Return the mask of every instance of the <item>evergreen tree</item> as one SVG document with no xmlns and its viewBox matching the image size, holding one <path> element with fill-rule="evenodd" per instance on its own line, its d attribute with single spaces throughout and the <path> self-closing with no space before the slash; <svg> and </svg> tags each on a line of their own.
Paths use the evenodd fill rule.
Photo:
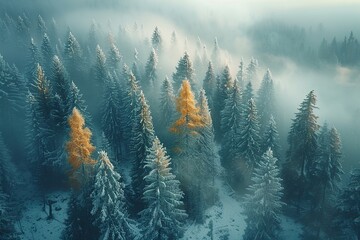
<svg viewBox="0 0 360 240">
<path fill-rule="evenodd" d="M 159 54 L 161 52 L 162 46 L 162 38 L 159 31 L 158 27 L 155 27 L 155 28 L 153 32 L 151 40 L 153 49 Z"/>
<path fill-rule="evenodd" d="M 180 238 L 184 230 L 183 227 L 187 215 L 183 208 L 183 201 L 182 203 L 183 193 L 179 188 L 180 183 L 171 172 L 170 162 L 171 160 L 168 156 L 165 149 L 160 142 L 158 138 L 155 138 L 152 146 L 146 158 L 145 167 L 148 173 L 144 179 L 146 183 L 144 191 L 143 198 L 147 205 L 147 207 L 140 213 L 143 226 L 143 238 L 151 240 L 156 239 L 176 239 Z"/>
<path fill-rule="evenodd" d="M 338 202 L 334 227 L 338 230 L 336 237 L 339 239 L 360 239 L 360 223 L 359 219 L 360 213 L 360 169 L 356 169 L 352 171 L 349 182 L 339 197 Z"/>
<path fill-rule="evenodd" d="M 185 52 L 183 57 L 180 59 L 176 68 L 176 72 L 172 74 L 174 84 L 174 88 L 176 92 L 179 90 L 182 83 L 185 79 L 189 81 L 193 88 L 195 83 L 194 80 L 194 70 L 189 56 L 187 52 Z"/>
<path fill-rule="evenodd" d="M 203 81 L 203 88 L 207 94 L 209 105 L 209 106 L 212 111 L 214 110 L 214 100 L 217 86 L 216 82 L 216 78 L 215 76 L 213 67 L 211 62 L 209 62 L 207 71 L 206 72 L 205 77 Z"/>
<path fill-rule="evenodd" d="M 142 91 L 141 90 L 134 109 L 134 113 L 135 113 L 132 126 L 131 149 L 133 160 L 133 166 L 131 174 L 132 182 L 132 186 L 134 193 L 134 210 L 138 212 L 144 209 L 144 203 L 142 199 L 142 195 L 144 190 L 145 185 L 144 178 L 147 173 L 146 168 L 144 168 L 145 163 L 145 159 L 148 151 L 151 146 L 154 139 L 154 130 L 149 106 Z"/>
<path fill-rule="evenodd" d="M 250 99 L 254 99 L 254 96 L 252 84 L 251 82 L 248 82 L 245 87 L 244 91 L 243 92 L 242 98 L 243 112 L 245 108 L 246 110 L 246 106 L 247 106 Z"/>
<path fill-rule="evenodd" d="M 46 24 L 41 15 L 39 14 L 37 18 L 37 30 L 39 38 L 40 39 L 47 31 L 47 29 Z"/>
<path fill-rule="evenodd" d="M 239 148 L 241 128 L 240 129 L 241 117 L 241 94 L 240 90 L 238 86 L 238 82 L 239 81 L 235 80 L 234 85 L 228 93 L 228 95 L 225 101 L 225 106 L 221 113 L 221 130 L 224 135 L 221 146 L 221 152 L 220 150 L 221 160 L 222 164 L 226 170 L 228 170 L 231 175 L 233 175 L 233 171 L 236 167 L 236 160 L 240 155 L 240 148 Z"/>
<path fill-rule="evenodd" d="M 223 66 L 221 62 L 221 58 L 220 49 L 217 38 L 215 38 L 214 41 L 214 45 L 211 57 L 211 60 L 214 65 L 214 69 L 216 73 L 219 73 L 220 69 L 222 69 Z"/>
<path fill-rule="evenodd" d="M 255 168 L 251 179 L 252 183 L 248 189 L 250 193 L 245 196 L 246 205 L 247 225 L 243 239 L 248 240 L 259 239 L 263 240 L 280 239 L 280 219 L 279 214 L 281 213 L 281 209 L 284 204 L 281 201 L 283 187 L 281 185 L 282 180 L 279 176 L 279 171 L 276 163 L 277 159 L 273 157 L 271 149 L 268 149 L 266 153 L 265 152 L 260 161 Z"/>
<path fill-rule="evenodd" d="M 43 36 L 41 47 L 41 53 L 43 62 L 42 63 L 45 69 L 46 74 L 50 74 L 51 70 L 51 64 L 54 54 L 54 52 L 51 45 L 50 40 L 47 34 L 45 33 Z"/>
<path fill-rule="evenodd" d="M 28 84 L 28 87 L 33 81 L 33 79 L 36 79 L 37 69 L 37 64 L 38 64 L 42 63 L 41 58 L 38 48 L 35 43 L 34 39 L 31 38 L 30 47 L 29 45 L 28 54 L 28 58 L 26 66 L 26 76 Z"/>
<path fill-rule="evenodd" d="M 145 67 L 145 73 L 143 79 L 142 77 L 143 83 L 144 90 L 145 89 L 149 90 L 155 85 L 157 78 L 157 65 L 158 61 L 157 59 L 157 55 L 154 49 L 153 48 L 151 52 Z"/>
<path fill-rule="evenodd" d="M 249 175 L 260 159 L 261 155 L 260 149 L 261 139 L 259 135 L 259 125 L 258 120 L 257 109 L 254 100 L 250 99 L 246 108 L 242 113 L 240 125 L 241 132 L 240 133 L 240 144 L 239 144 L 241 160 L 245 162 L 245 164 L 241 163 L 239 164 L 245 168 L 240 169 L 240 173 L 244 179 L 246 184 L 250 177 Z"/>
<path fill-rule="evenodd" d="M 314 112 L 316 108 L 316 97 L 313 90 L 311 91 L 300 105 L 298 109 L 298 113 L 296 113 L 292 123 L 288 137 L 289 148 L 287 152 L 287 160 L 284 166 L 283 171 L 285 192 L 287 199 L 292 199 L 297 198 L 298 201 L 302 200 L 303 196 L 307 189 L 306 188 L 309 179 L 308 177 L 310 168 L 316 159 L 316 154 L 318 145 L 317 140 L 317 132 L 319 128 L 317 121 L 317 117 Z"/>
<path fill-rule="evenodd" d="M 214 106 L 214 125 L 216 137 L 219 140 L 221 140 L 223 136 L 223 132 L 221 130 L 221 112 L 225 107 L 225 101 L 230 91 L 233 86 L 233 80 L 230 74 L 230 70 L 228 66 L 225 66 L 225 67 L 220 78 L 218 83 L 215 101 L 216 102 Z"/>
<path fill-rule="evenodd" d="M 263 81 L 262 79 L 261 85 L 258 91 L 257 105 L 258 109 L 260 126 L 261 132 L 263 134 L 272 114 L 274 114 L 274 88 L 270 70 L 268 69 L 264 76 Z"/>
<path fill-rule="evenodd" d="M 67 69 L 72 77 L 78 77 L 79 72 L 81 72 L 82 68 L 82 57 L 83 53 L 79 43 L 71 31 L 69 31 L 67 39 L 65 43 L 64 54 L 64 61 Z"/>
<path fill-rule="evenodd" d="M 11 211 L 11 207 L 10 202 L 9 195 L 4 193 L 0 185 L 0 227 L 1 239 L 6 240 L 15 240 L 20 239 L 17 233 L 16 233 L 14 216 L 13 215 Z"/>
<path fill-rule="evenodd" d="M 94 224 L 98 226 L 100 230 L 100 235 L 99 239 L 104 240 L 119 240 L 134 239 L 134 228 L 133 224 L 128 217 L 128 215 L 125 204 L 124 188 L 124 184 L 120 182 L 121 176 L 115 171 L 113 166 L 108 157 L 106 152 L 100 150 L 99 155 L 99 160 L 95 169 L 95 181 L 94 188 L 90 196 L 92 200 L 92 208 L 91 213 L 95 218 Z"/>
<path fill-rule="evenodd" d="M 110 50 L 108 54 L 107 60 L 107 64 L 110 70 L 115 71 L 113 70 L 120 71 L 121 67 L 122 57 L 119 50 L 115 44 L 116 43 L 111 43 Z"/>
<path fill-rule="evenodd" d="M 270 119 L 268 122 L 267 126 L 263 135 L 261 150 L 264 154 L 268 148 L 271 148 L 273 152 L 273 156 L 279 160 L 280 158 L 280 153 L 279 136 L 276 123 L 275 120 L 272 115 L 270 115 Z"/>
<path fill-rule="evenodd" d="M 257 73 L 258 63 L 256 59 L 255 58 L 251 58 L 250 62 L 246 69 L 246 80 L 249 82 L 255 81 L 257 78 Z"/>
<path fill-rule="evenodd" d="M 242 58 L 241 57 L 240 65 L 239 63 L 238 71 L 236 77 L 239 83 L 240 90 L 241 89 L 243 89 L 245 87 L 246 75 L 244 62 Z"/>
</svg>

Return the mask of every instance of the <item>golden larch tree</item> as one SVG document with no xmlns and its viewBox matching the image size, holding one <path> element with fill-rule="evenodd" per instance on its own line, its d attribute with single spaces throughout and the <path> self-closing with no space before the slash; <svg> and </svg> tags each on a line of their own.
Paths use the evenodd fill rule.
<svg viewBox="0 0 360 240">
<path fill-rule="evenodd" d="M 77 172 L 81 166 L 82 168 L 82 174 L 85 174 L 85 166 L 92 166 L 97 162 L 91 158 L 91 155 L 96 148 L 90 142 L 92 134 L 89 128 L 85 127 L 85 121 L 83 117 L 77 108 L 74 108 L 68 120 L 70 128 L 70 139 L 67 143 L 68 161 L 72 168 L 71 177 L 74 177 L 75 172 Z"/>
<path fill-rule="evenodd" d="M 172 126 L 170 129 L 171 132 L 179 134 L 197 134 L 196 129 L 203 126 L 204 124 L 199 112 L 201 110 L 197 106 L 195 98 L 193 93 L 191 89 L 190 83 L 188 80 L 184 80 L 180 89 L 178 97 L 176 101 L 176 107 L 178 112 L 180 116 Z"/>
</svg>

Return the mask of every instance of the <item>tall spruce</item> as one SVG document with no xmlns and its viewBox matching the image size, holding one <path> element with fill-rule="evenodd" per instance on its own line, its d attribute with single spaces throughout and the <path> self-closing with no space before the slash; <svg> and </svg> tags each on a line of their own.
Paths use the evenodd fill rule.
<svg viewBox="0 0 360 240">
<path fill-rule="evenodd" d="M 257 104 L 259 116 L 259 119 L 261 134 L 263 134 L 271 116 L 275 114 L 274 103 L 275 99 L 274 98 L 274 89 L 273 82 L 270 70 L 268 68 L 264 76 L 257 94 Z"/>
<path fill-rule="evenodd" d="M 183 81 L 183 80 L 187 79 L 190 83 L 193 88 L 195 84 L 194 74 L 194 70 L 189 56 L 187 52 L 186 51 L 181 59 L 180 59 L 176 68 L 176 72 L 172 74 L 174 84 L 174 88 L 176 92 L 179 90 Z"/>
<path fill-rule="evenodd" d="M 207 95 L 209 106 L 212 111 L 214 111 L 214 100 L 217 86 L 216 79 L 213 67 L 211 62 L 209 62 L 208 67 L 206 72 L 205 77 L 203 81 L 203 88 L 205 91 Z"/>
<path fill-rule="evenodd" d="M 247 217 L 246 220 L 247 225 L 243 239 L 246 240 L 260 239 L 262 240 L 281 239 L 280 233 L 281 229 L 280 224 L 280 217 L 281 209 L 284 204 L 281 200 L 283 194 L 282 193 L 283 188 L 281 184 L 282 179 L 279 176 L 279 171 L 276 157 L 273 157 L 271 149 L 268 149 L 255 168 L 251 179 L 252 183 L 248 189 L 249 193 L 245 196 L 246 212 Z"/>
<path fill-rule="evenodd" d="M 144 178 L 146 184 L 143 195 L 143 198 L 147 206 L 140 214 L 142 223 L 144 227 L 142 231 L 144 239 L 154 240 L 157 239 L 177 239 L 182 236 L 184 229 L 184 220 L 186 219 L 187 215 L 183 207 L 182 199 L 184 194 L 179 188 L 180 183 L 171 171 L 170 163 L 171 159 L 167 154 L 165 149 L 160 142 L 158 138 L 155 138 L 146 158 L 145 167 L 148 173 Z"/>
<path fill-rule="evenodd" d="M 273 156 L 279 160 L 280 162 L 280 151 L 279 138 L 279 134 L 277 128 L 276 122 L 273 116 L 271 114 L 270 117 L 262 137 L 262 141 L 261 150 L 262 153 L 266 152 L 268 148 L 271 148 L 273 152 Z"/>
</svg>

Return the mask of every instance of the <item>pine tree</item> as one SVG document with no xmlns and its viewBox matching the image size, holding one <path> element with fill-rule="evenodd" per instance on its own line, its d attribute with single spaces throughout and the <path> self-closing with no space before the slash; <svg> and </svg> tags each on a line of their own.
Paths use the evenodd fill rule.
<svg viewBox="0 0 360 240">
<path fill-rule="evenodd" d="M 50 40 L 47 34 L 45 33 L 43 36 L 41 47 L 42 63 L 45 69 L 45 73 L 50 74 L 51 70 L 51 64 L 54 54 L 54 52 L 50 42 Z"/>
<path fill-rule="evenodd" d="M 134 193 L 134 210 L 138 212 L 144 209 L 144 203 L 142 200 L 142 194 L 144 190 L 145 185 L 144 178 L 146 176 L 147 172 L 144 167 L 145 163 L 145 159 L 148 151 L 151 146 L 154 139 L 154 130 L 149 106 L 142 91 L 141 90 L 134 109 L 134 113 L 135 113 L 132 126 L 131 139 L 131 151 L 133 159 L 133 166 L 131 174 L 132 182 L 132 186 Z"/>
<path fill-rule="evenodd" d="M 115 44 L 116 43 L 111 43 L 110 50 L 108 54 L 107 60 L 107 64 L 110 70 L 115 71 L 120 71 L 121 67 L 122 57 L 119 50 Z"/>
<path fill-rule="evenodd" d="M 360 213 L 360 169 L 354 169 L 351 174 L 349 182 L 346 187 L 342 192 L 338 199 L 337 210 L 335 217 L 334 226 L 338 232 L 336 236 L 339 239 L 360 239 L 360 223 L 359 219 Z"/>
<path fill-rule="evenodd" d="M 283 187 L 281 185 L 282 180 L 279 176 L 279 171 L 276 163 L 277 159 L 273 157 L 271 149 L 268 149 L 266 153 L 262 157 L 260 161 L 255 168 L 251 179 L 252 183 L 248 189 L 250 193 L 245 196 L 246 207 L 247 225 L 243 239 L 247 240 L 259 239 L 263 240 L 280 239 L 280 219 L 279 214 L 281 213 L 281 209 L 284 204 L 281 201 Z"/>
<path fill-rule="evenodd" d="M 104 53 L 99 45 L 97 45 L 96 48 L 96 56 L 95 71 L 95 81 L 98 87 L 104 86 L 103 85 L 106 80 L 107 72 L 106 62 L 106 58 Z"/>
<path fill-rule="evenodd" d="M 125 204 L 124 185 L 121 181 L 121 176 L 115 171 L 113 166 L 108 157 L 106 152 L 100 150 L 99 155 L 99 159 L 95 169 L 95 181 L 94 188 L 90 196 L 92 200 L 92 208 L 91 213 L 95 218 L 94 224 L 98 226 L 100 230 L 100 235 L 99 239 L 106 240 L 119 240 L 134 239 L 134 227 L 132 222 L 129 218 Z"/>
<path fill-rule="evenodd" d="M 64 61 L 67 69 L 72 77 L 77 77 L 79 73 L 82 69 L 82 57 L 83 53 L 79 43 L 71 31 L 69 31 L 67 39 L 65 43 L 64 54 Z"/>
<path fill-rule="evenodd" d="M 244 91 L 243 92 L 242 98 L 243 110 L 247 108 L 246 107 L 250 99 L 254 99 L 254 96 L 252 84 L 251 82 L 248 82 L 245 87 Z"/>
<path fill-rule="evenodd" d="M 145 73 L 143 79 L 142 77 L 143 82 L 143 85 L 144 89 L 149 90 L 155 85 L 157 78 L 157 65 L 158 61 L 157 59 L 157 55 L 154 49 L 154 47 L 151 52 L 147 62 L 145 66 Z"/>
<path fill-rule="evenodd" d="M 152 46 L 157 53 L 159 54 L 161 52 L 162 46 L 162 38 L 159 31 L 158 27 L 155 27 L 155 28 L 153 32 L 151 40 L 152 44 Z"/>
<path fill-rule="evenodd" d="M 240 149 L 241 155 L 247 163 L 249 169 L 252 169 L 256 165 L 260 158 L 261 154 L 260 149 L 261 139 L 259 135 L 259 125 L 256 105 L 253 99 L 250 99 L 248 102 L 247 108 L 243 110 L 240 126 L 241 131 L 240 136 L 241 140 L 240 141 Z"/>
<path fill-rule="evenodd" d="M 68 121 L 70 128 L 70 140 L 68 141 L 66 146 L 68 154 L 68 161 L 72 168 L 71 172 L 71 176 L 72 180 L 79 181 L 81 185 L 84 176 L 86 182 L 88 167 L 93 165 L 97 162 L 91 158 L 92 153 L 96 148 L 90 143 L 92 133 L 88 128 L 84 127 L 85 121 L 78 109 L 74 108 L 72 114 L 69 118 Z M 80 177 L 76 176 L 80 174 Z"/>
<path fill-rule="evenodd" d="M 33 81 L 33 79 L 36 79 L 37 69 L 37 64 L 38 64 L 42 63 L 41 58 L 38 48 L 35 43 L 34 39 L 31 38 L 30 47 L 29 45 L 28 52 L 28 58 L 26 66 L 26 76 L 28 84 L 28 87 Z"/>
<path fill-rule="evenodd" d="M 250 62 L 246 69 L 246 80 L 249 82 L 256 81 L 257 77 L 257 73 L 258 63 L 256 59 L 252 58 L 251 58 Z"/>
<path fill-rule="evenodd" d="M 317 121 L 317 117 L 314 112 L 316 108 L 316 97 L 313 90 L 311 91 L 300 105 L 298 109 L 298 113 L 296 113 L 292 123 L 288 137 L 289 148 L 287 152 L 287 159 L 283 169 L 285 193 L 288 199 L 292 199 L 296 198 L 299 202 L 304 197 L 303 195 L 307 190 L 306 188 L 308 180 L 309 171 L 316 158 L 316 154 L 318 145 L 317 140 L 317 132 L 319 128 Z"/>
<path fill-rule="evenodd" d="M 214 65 L 214 69 L 216 73 L 219 73 L 220 69 L 222 69 L 223 66 L 221 62 L 220 48 L 218 42 L 217 38 L 215 38 L 214 41 L 214 45 L 211 57 L 211 60 Z"/>
<path fill-rule="evenodd" d="M 185 52 L 183 57 L 180 59 L 176 68 L 176 72 L 172 74 L 174 85 L 175 92 L 179 90 L 182 83 L 185 79 L 189 81 L 192 87 L 194 87 L 195 82 L 194 81 L 194 70 L 189 56 L 187 52 Z"/>
<path fill-rule="evenodd" d="M 207 71 L 206 72 L 205 77 L 203 81 L 203 88 L 207 94 L 209 105 L 209 106 L 212 111 L 214 110 L 214 100 L 217 86 L 216 82 L 216 78 L 215 76 L 213 67 L 211 62 L 209 62 Z"/>
<path fill-rule="evenodd" d="M 145 167 L 148 173 L 145 177 L 146 185 L 144 191 L 143 198 L 147 205 L 147 207 L 140 213 L 143 226 L 143 238 L 151 240 L 160 239 L 179 239 L 184 231 L 183 226 L 187 215 L 183 208 L 183 201 L 182 203 L 183 193 L 179 188 L 180 183 L 171 172 L 170 162 L 171 160 L 157 137 L 155 138 L 152 146 L 146 158 L 146 162 Z"/>
<path fill-rule="evenodd" d="M 261 152 L 264 153 L 269 148 L 271 148 L 273 152 L 273 156 L 279 160 L 280 160 L 280 153 L 279 136 L 276 123 L 274 118 L 271 114 L 270 116 L 270 120 L 269 120 L 264 133 L 263 136 L 262 141 Z"/>
<path fill-rule="evenodd" d="M 115 160 L 118 164 L 122 156 L 123 151 L 122 146 L 122 142 L 124 141 L 123 136 L 123 128 L 121 124 L 123 120 L 120 98 L 121 100 L 121 96 L 115 82 L 117 80 L 110 78 L 107 82 L 105 88 L 105 93 L 103 99 L 103 106 L 102 119 L 101 126 L 106 138 L 108 139 L 111 149 L 115 156 Z"/>
<path fill-rule="evenodd" d="M 245 87 L 246 75 L 244 63 L 243 58 L 242 60 L 242 57 L 239 65 L 238 70 L 236 77 L 239 83 L 239 85 L 240 89 L 243 89 Z"/>
<path fill-rule="evenodd" d="M 38 15 L 37 20 L 37 30 L 39 38 L 41 38 L 47 31 L 47 29 L 46 24 L 41 15 Z"/>
<path fill-rule="evenodd" d="M 228 66 L 225 66 L 225 67 L 220 78 L 219 79 L 214 106 L 214 125 L 216 137 L 219 140 L 221 140 L 223 136 L 223 132 L 221 130 L 221 112 L 225 107 L 225 101 L 227 97 L 229 92 L 233 86 L 233 80 L 230 74 L 230 70 Z"/>
<path fill-rule="evenodd" d="M 231 173 L 236 167 L 236 160 L 240 155 L 240 151 L 239 144 L 241 140 L 240 137 L 241 130 L 240 126 L 241 120 L 241 94 L 240 90 L 238 86 L 238 82 L 239 81 L 235 80 L 233 88 L 228 92 L 228 95 L 225 101 L 225 106 L 221 113 L 221 130 L 224 135 L 221 146 L 221 151 L 220 151 L 222 166 Z"/>
<path fill-rule="evenodd" d="M 258 91 L 257 105 L 258 107 L 259 118 L 261 133 L 263 134 L 264 131 L 266 126 L 270 119 L 270 116 L 275 113 L 274 104 L 274 88 L 270 70 L 268 69 L 261 83 L 261 85 Z"/>
</svg>

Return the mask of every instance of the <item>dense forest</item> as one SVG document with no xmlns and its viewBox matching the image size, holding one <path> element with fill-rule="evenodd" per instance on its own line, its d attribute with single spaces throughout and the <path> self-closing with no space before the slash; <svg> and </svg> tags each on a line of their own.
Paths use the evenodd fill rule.
<svg viewBox="0 0 360 240">
<path fill-rule="evenodd" d="M 95 18 L 79 25 L 74 21 L 57 20 L 52 14 L 57 10 L 46 11 L 47 5 L 25 9 L 13 4 L 0 4 L 0 61 L 0 239 L 224 239 L 360 239 L 360 166 L 356 150 L 344 151 L 342 135 L 331 119 L 320 118 L 318 95 L 321 85 L 313 85 L 291 111 L 291 118 L 285 113 L 281 83 L 260 58 L 268 59 L 269 55 L 293 58 L 294 62 L 320 68 L 358 68 L 360 60 L 360 44 L 352 32 L 342 40 L 319 38 L 318 45 L 306 45 L 305 29 L 275 22 L 257 23 L 247 33 L 260 57 L 231 57 L 221 41 L 222 37 L 211 36 L 211 47 L 206 47 L 207 39 L 186 37 L 174 26 L 170 29 L 152 23 L 150 30 L 141 22 L 131 18 L 131 24 Z M 97 1 L 90 1 L 92 10 L 102 5 Z M 105 7 L 119 6 L 113 1 L 106 1 Z M 354 120 L 353 133 L 359 133 L 359 127 Z"/>
</svg>

